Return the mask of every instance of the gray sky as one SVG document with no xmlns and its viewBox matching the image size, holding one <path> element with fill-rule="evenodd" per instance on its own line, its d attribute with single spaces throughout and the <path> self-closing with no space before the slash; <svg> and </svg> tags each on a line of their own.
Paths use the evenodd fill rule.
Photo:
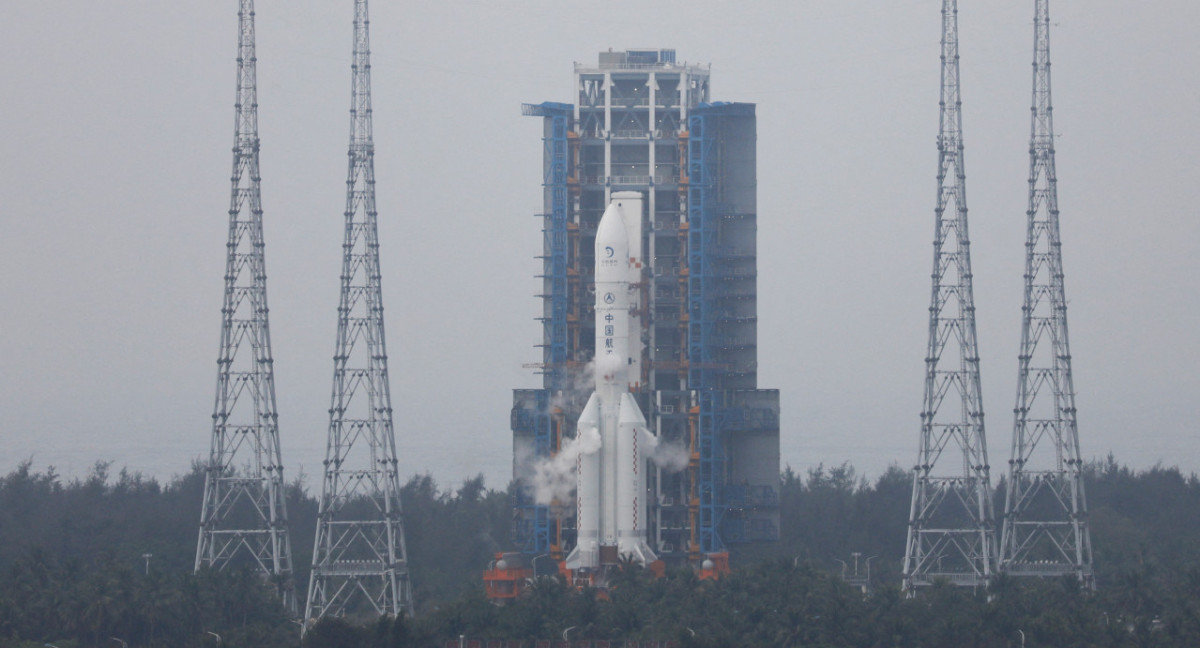
<svg viewBox="0 0 1200 648">
<path fill-rule="evenodd" d="M 518 116 L 520 102 L 572 101 L 572 61 L 592 62 L 602 48 L 671 47 L 687 62 L 712 63 L 713 99 L 758 103 L 760 386 L 782 390 L 782 462 L 799 469 L 848 461 L 870 476 L 916 456 L 927 326 L 935 192 L 940 2 L 936 0 L 614 1 L 598 16 L 593 1 L 374 2 L 371 26 L 381 254 L 398 444 L 403 475 L 426 470 L 447 486 L 481 470 L 497 488 L 508 480 L 510 389 L 539 384 L 522 363 L 539 361 L 537 313 L 541 152 L 539 122 Z M 0 473 L 27 459 L 75 476 L 99 459 L 168 478 L 208 451 L 220 316 L 232 144 L 237 2 L 186 2 L 43 0 L 0 6 Z M 1195 300 L 1200 274 L 1200 41 L 1194 32 L 1200 9 L 1191 1 L 1054 0 L 1052 42 L 1059 192 L 1081 443 L 1086 459 L 1109 453 L 1138 468 L 1159 462 L 1200 471 L 1200 309 Z M 281 441 L 289 478 L 301 470 L 317 485 L 325 446 L 344 204 L 352 8 L 350 0 L 259 0 L 257 10 L 264 219 Z M 994 475 L 1008 463 L 1019 336 L 1028 162 L 1032 0 L 962 0 L 960 15 L 967 181 L 985 405 Z"/>
</svg>

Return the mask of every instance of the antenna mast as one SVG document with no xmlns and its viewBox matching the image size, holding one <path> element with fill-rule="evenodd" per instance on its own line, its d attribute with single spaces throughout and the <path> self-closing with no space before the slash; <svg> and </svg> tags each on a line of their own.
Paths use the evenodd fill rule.
<svg viewBox="0 0 1200 648">
<path fill-rule="evenodd" d="M 355 0 L 351 119 L 344 250 L 327 452 L 305 620 L 310 623 L 322 617 L 361 613 L 398 615 L 411 609 L 411 603 L 387 365 L 377 236 L 367 0 Z"/>
<path fill-rule="evenodd" d="M 969 245 L 963 152 L 956 0 L 942 0 L 941 83 L 938 186 L 928 348 L 918 463 L 913 470 L 913 491 L 903 572 L 903 588 L 910 592 L 941 577 L 961 586 L 985 586 L 993 573 L 994 549 L 994 526 L 982 404 Z"/>
<path fill-rule="evenodd" d="M 1051 91 L 1048 0 L 1035 0 L 1033 86 L 1028 215 L 1022 332 L 1011 458 L 1000 548 L 1000 570 L 1018 576 L 1054 576 L 1074 573 L 1087 588 L 1094 588 L 1090 535 L 1079 445 L 1069 345 L 1057 197 Z"/>
<path fill-rule="evenodd" d="M 210 455 L 205 468 L 205 485 L 195 565 L 195 571 L 247 565 L 259 570 L 273 582 L 290 614 L 297 614 L 278 428 L 268 317 L 259 164 L 254 13 L 254 0 L 241 0 L 239 12 L 239 43 L 237 93 L 229 231 L 217 383 Z"/>
</svg>

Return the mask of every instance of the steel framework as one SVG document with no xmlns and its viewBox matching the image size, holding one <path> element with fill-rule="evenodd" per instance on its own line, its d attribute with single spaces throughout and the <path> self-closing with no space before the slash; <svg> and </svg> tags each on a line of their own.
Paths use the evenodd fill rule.
<svg viewBox="0 0 1200 648">
<path fill-rule="evenodd" d="M 569 242 L 568 225 L 570 172 L 569 167 L 569 137 L 573 108 L 570 104 L 545 102 L 537 105 L 526 104 L 522 106 L 522 115 L 544 117 L 547 129 L 543 137 L 544 173 L 543 183 L 548 201 L 549 211 L 542 216 L 545 253 L 542 258 L 545 308 L 543 318 L 544 388 L 536 391 L 536 406 L 524 428 L 532 432 L 534 457 L 542 461 L 552 456 L 554 449 L 553 396 L 568 388 L 569 329 Z M 552 551 L 557 543 L 550 506 L 537 503 L 528 493 L 518 489 L 514 497 L 514 507 L 520 511 L 513 530 L 513 539 L 526 554 L 539 555 Z"/>
<path fill-rule="evenodd" d="M 1023 318 L 1011 456 L 1000 547 L 999 568 L 1006 573 L 1026 576 L 1054 576 L 1073 573 L 1089 588 L 1094 587 L 1091 547 L 1079 445 L 1069 345 L 1057 197 L 1049 45 L 1049 0 L 1035 0 L 1035 24 L 1029 189 Z"/>
<path fill-rule="evenodd" d="M 734 546 L 778 540 L 778 391 L 757 388 L 756 121 L 754 104 L 709 102 L 709 68 L 677 62 L 674 49 L 641 49 L 601 52 L 595 65 L 576 63 L 574 103 L 524 104 L 522 114 L 543 117 L 544 179 L 542 306 L 542 390 L 514 390 L 512 426 L 517 457 L 513 478 L 524 480 L 531 462 L 553 454 L 561 442 L 569 442 L 589 392 L 576 377 L 593 355 L 592 245 L 598 223 L 614 192 L 635 191 L 644 195 L 644 245 L 646 261 L 636 317 L 642 321 L 645 350 L 630 373 L 641 378 L 634 395 L 661 443 L 686 450 L 687 464 L 682 470 L 654 468 L 649 481 L 652 548 L 668 565 L 701 564 L 706 557 Z M 525 554 L 554 556 L 571 549 L 576 539 L 575 519 L 564 506 L 541 506 L 523 492 L 516 496 L 515 538 Z"/>
<path fill-rule="evenodd" d="M 308 624 L 324 616 L 397 615 L 411 610 L 411 601 L 387 365 L 377 236 L 367 0 L 355 0 L 351 119 L 344 248 L 328 441 L 305 620 Z"/>
<path fill-rule="evenodd" d="M 969 245 L 963 152 L 956 0 L 942 0 L 941 81 L 938 188 L 928 348 L 918 463 L 913 470 L 913 488 L 902 582 L 908 592 L 943 578 L 959 586 L 985 586 L 994 572 L 994 524 L 982 402 Z"/>
<path fill-rule="evenodd" d="M 688 247 L 687 309 L 689 314 L 687 342 L 689 365 L 688 386 L 695 391 L 698 405 L 697 422 L 698 475 L 697 479 L 698 517 L 695 530 L 701 553 L 722 552 L 726 548 L 721 536 L 721 523 L 724 515 L 725 447 L 722 431 L 724 394 L 717 390 L 720 370 L 716 368 L 715 347 L 717 272 L 718 223 L 717 186 L 717 138 L 709 131 L 708 104 L 701 104 L 688 117 Z"/>
<path fill-rule="evenodd" d="M 254 8 L 253 0 L 241 0 L 239 11 L 239 50 L 231 199 L 217 383 L 210 455 L 205 468 L 205 484 L 195 565 L 196 571 L 246 565 L 260 571 L 275 584 L 287 610 L 294 615 L 296 608 L 273 375 L 273 363 L 269 334 L 259 165 Z"/>
</svg>

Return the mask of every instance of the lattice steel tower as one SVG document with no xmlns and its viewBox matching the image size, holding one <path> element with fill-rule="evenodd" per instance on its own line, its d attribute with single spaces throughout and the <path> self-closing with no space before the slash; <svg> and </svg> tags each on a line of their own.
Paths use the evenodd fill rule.
<svg viewBox="0 0 1200 648">
<path fill-rule="evenodd" d="M 218 371 L 210 456 L 205 468 L 206 475 L 195 570 L 245 565 L 263 572 L 275 584 L 290 614 L 297 614 L 278 428 L 268 316 L 260 186 L 254 13 L 254 0 L 241 0 L 239 12 L 239 49 L 232 188 Z"/>
<path fill-rule="evenodd" d="M 928 348 L 918 463 L 913 470 L 913 490 L 904 567 L 904 588 L 909 591 L 942 578 L 963 586 L 986 585 L 993 572 L 995 535 L 981 393 L 969 244 L 963 151 L 956 0 L 942 1 L 941 84 L 938 187 Z"/>
<path fill-rule="evenodd" d="M 379 260 L 374 178 L 368 8 L 366 0 L 355 1 L 351 121 L 344 249 L 327 452 L 314 549 L 314 558 L 305 617 L 309 623 L 324 616 L 395 615 L 411 610 L 411 602 L 387 366 Z"/>
<path fill-rule="evenodd" d="M 1092 556 L 1078 435 L 1069 345 L 1057 197 L 1051 91 L 1048 0 L 1035 0 L 1032 120 L 1023 319 L 1012 449 L 1001 538 L 999 568 L 1012 575 L 1047 576 L 1074 574 L 1088 587 L 1093 587 Z"/>
</svg>

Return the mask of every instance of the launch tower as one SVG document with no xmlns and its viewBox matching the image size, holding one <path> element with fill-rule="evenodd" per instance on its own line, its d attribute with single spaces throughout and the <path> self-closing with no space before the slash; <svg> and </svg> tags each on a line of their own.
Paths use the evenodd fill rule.
<svg viewBox="0 0 1200 648">
<path fill-rule="evenodd" d="M 1048 0 L 1035 0 L 1033 89 L 1024 303 L 1012 449 L 1000 546 L 999 568 L 1007 574 L 1026 576 L 1076 575 L 1087 587 L 1093 587 L 1092 556 L 1078 436 L 1069 346 L 1057 196 L 1052 105 L 1051 101 Z"/>
<path fill-rule="evenodd" d="M 205 482 L 195 568 L 223 569 L 243 565 L 259 570 L 275 584 L 289 614 L 296 614 L 292 561 L 279 437 L 268 317 L 259 164 L 254 7 L 253 0 L 240 0 L 238 69 L 231 197 L 217 383 L 210 454 L 205 466 Z"/>
<path fill-rule="evenodd" d="M 677 62 L 672 49 L 600 52 L 598 65 L 575 64 L 575 103 L 525 104 L 523 114 L 542 118 L 544 161 L 543 261 L 541 389 L 513 390 L 514 479 L 528 487 L 536 465 L 554 455 L 576 436 L 576 425 L 591 390 L 587 365 L 594 355 L 594 243 L 600 218 L 617 192 L 640 193 L 644 257 L 637 310 L 643 353 L 632 364 L 633 395 L 659 443 L 659 461 L 652 463 L 647 488 L 650 548 L 667 563 L 699 565 L 708 556 L 722 556 L 729 548 L 778 540 L 779 416 L 778 390 L 757 389 L 756 218 L 756 125 L 754 104 L 709 102 L 709 68 Z M 539 502 L 531 488 L 522 488 L 514 508 L 514 536 L 520 550 L 538 566 L 537 555 L 563 559 L 576 543 L 575 517 L 570 493 Z"/>
<path fill-rule="evenodd" d="M 411 611 L 411 601 L 387 365 L 377 233 L 367 0 L 355 0 L 351 119 L 343 257 L 328 441 L 305 620 L 310 623 L 324 616 L 393 615 Z"/>
<path fill-rule="evenodd" d="M 957 0 L 943 0 L 942 17 L 940 127 L 938 139 L 939 163 L 930 317 L 918 461 L 913 470 L 913 487 L 902 584 L 909 593 L 940 578 L 962 586 L 986 586 L 994 571 L 995 533 L 981 394 L 965 190 L 957 22 Z"/>
</svg>

